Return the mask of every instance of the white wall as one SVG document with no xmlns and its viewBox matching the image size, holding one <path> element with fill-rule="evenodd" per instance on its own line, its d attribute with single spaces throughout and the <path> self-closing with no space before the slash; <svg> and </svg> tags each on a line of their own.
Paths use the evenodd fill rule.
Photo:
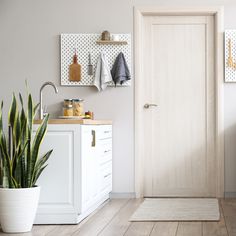
<svg viewBox="0 0 236 236">
<path fill-rule="evenodd" d="M 56 116 L 60 113 L 61 101 L 65 98 L 80 97 L 85 99 L 85 109 L 93 110 L 96 118 L 112 119 L 114 123 L 114 192 L 134 192 L 134 186 L 134 107 L 134 86 L 126 88 L 108 88 L 105 92 L 99 93 L 93 88 L 69 87 L 60 87 L 60 64 L 59 35 L 63 33 L 98 33 L 105 29 L 115 33 L 133 33 L 133 5 L 140 5 L 196 5 L 225 5 L 225 28 L 236 28 L 236 4 L 235 0 L 129 0 L 33 0 L 23 0 L 19 1 L 9 0 L 0 0 L 0 99 L 4 99 L 8 106 L 12 92 L 24 91 L 24 81 L 27 77 L 32 92 L 36 100 L 38 100 L 39 87 L 44 82 L 49 80 L 59 86 L 59 94 L 55 95 L 50 87 L 45 90 L 44 100 L 48 107 L 49 112 Z M 225 125 L 226 131 L 225 136 L 226 172 L 226 192 L 236 192 L 236 84 L 225 84 Z"/>
</svg>

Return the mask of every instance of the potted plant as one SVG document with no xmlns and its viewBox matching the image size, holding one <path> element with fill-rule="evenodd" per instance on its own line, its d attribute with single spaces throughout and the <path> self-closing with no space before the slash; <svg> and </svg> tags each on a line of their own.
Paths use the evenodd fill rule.
<svg viewBox="0 0 236 236">
<path fill-rule="evenodd" d="M 42 158 L 39 158 L 39 150 L 47 128 L 48 114 L 43 120 L 36 132 L 33 135 L 33 122 L 38 105 L 34 106 L 33 103 L 31 94 L 28 94 L 28 96 L 26 108 L 24 108 L 23 100 L 21 94 L 19 94 L 20 108 L 18 108 L 18 103 L 14 93 L 10 109 L 8 115 L 8 136 L 5 132 L 7 128 L 3 126 L 3 102 L 1 103 L 0 110 L 0 168 L 0 181 L 1 185 L 0 192 L 0 221 L 3 232 L 13 233 L 26 232 L 31 231 L 37 209 L 40 191 L 40 187 L 36 186 L 36 182 L 40 175 L 47 165 L 46 163 L 53 150 L 48 151 Z"/>
</svg>

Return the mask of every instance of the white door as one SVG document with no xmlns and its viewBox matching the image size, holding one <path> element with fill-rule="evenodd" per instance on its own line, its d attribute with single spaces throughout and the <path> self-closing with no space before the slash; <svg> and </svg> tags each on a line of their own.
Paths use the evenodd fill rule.
<svg viewBox="0 0 236 236">
<path fill-rule="evenodd" d="M 182 196 L 191 197 L 216 195 L 216 175 L 215 134 L 216 121 L 215 109 L 214 58 L 214 16 L 145 16 L 143 28 L 143 56 L 142 60 L 143 70 L 143 104 L 148 103 L 157 105 L 143 108 L 144 121 L 143 125 L 144 165 L 144 196 Z"/>
</svg>

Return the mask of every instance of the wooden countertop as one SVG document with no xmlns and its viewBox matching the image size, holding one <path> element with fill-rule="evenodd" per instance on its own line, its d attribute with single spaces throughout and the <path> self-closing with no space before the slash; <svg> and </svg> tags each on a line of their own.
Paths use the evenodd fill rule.
<svg viewBox="0 0 236 236">
<path fill-rule="evenodd" d="M 83 119 L 50 119 L 48 123 L 49 124 L 73 124 L 90 125 L 111 125 L 112 123 L 112 121 L 110 120 L 99 120 Z M 34 124 L 40 124 L 41 122 L 41 120 L 34 120 Z"/>
</svg>

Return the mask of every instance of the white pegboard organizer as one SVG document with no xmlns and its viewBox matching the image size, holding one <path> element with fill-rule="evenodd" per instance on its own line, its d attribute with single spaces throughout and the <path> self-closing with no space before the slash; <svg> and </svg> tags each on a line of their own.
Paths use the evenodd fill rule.
<svg viewBox="0 0 236 236">
<path fill-rule="evenodd" d="M 225 50 L 225 82 L 236 82 L 236 69 L 228 67 L 227 64 L 227 62 L 229 54 L 228 45 L 229 39 L 231 39 L 232 52 L 232 56 L 235 64 L 236 62 L 236 30 L 225 30 L 224 40 Z"/>
<path fill-rule="evenodd" d="M 131 34 L 118 34 L 121 41 L 127 41 L 127 45 L 117 44 L 114 45 L 110 44 L 100 45 L 95 42 L 100 39 L 101 34 L 61 34 L 61 86 L 93 86 L 94 76 L 97 62 L 100 52 L 104 52 L 107 58 L 108 64 L 111 69 L 117 55 L 121 52 L 123 52 L 131 73 L 132 74 L 131 52 Z M 74 48 L 76 48 L 78 56 L 78 63 L 82 66 L 81 77 L 81 81 L 77 82 L 73 82 L 69 81 L 69 65 L 73 62 Z M 91 52 L 91 59 L 93 66 L 94 72 L 92 77 L 87 74 L 87 67 L 88 63 L 89 51 Z M 131 86 L 131 81 L 128 81 L 122 85 L 117 84 L 117 86 Z M 112 81 L 108 86 L 115 86 Z M 132 81 L 132 75 L 131 76 Z"/>
</svg>

